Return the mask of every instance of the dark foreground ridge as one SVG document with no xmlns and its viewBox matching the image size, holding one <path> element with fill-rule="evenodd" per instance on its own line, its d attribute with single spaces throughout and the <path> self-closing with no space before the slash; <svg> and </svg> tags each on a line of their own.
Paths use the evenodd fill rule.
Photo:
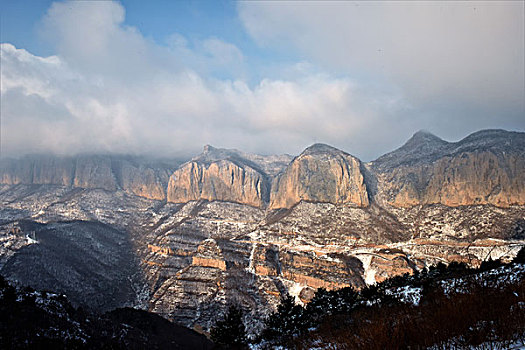
<svg viewBox="0 0 525 350">
<path fill-rule="evenodd" d="M 122 308 L 100 315 L 90 314 L 81 309 L 74 308 L 65 296 L 46 291 L 36 291 L 28 287 L 15 287 L 9 283 L 0 275 L 0 349 L 204 349 L 214 349 L 213 343 L 204 336 L 184 327 L 176 325 L 158 315 L 144 311 L 130 308 Z"/>
</svg>

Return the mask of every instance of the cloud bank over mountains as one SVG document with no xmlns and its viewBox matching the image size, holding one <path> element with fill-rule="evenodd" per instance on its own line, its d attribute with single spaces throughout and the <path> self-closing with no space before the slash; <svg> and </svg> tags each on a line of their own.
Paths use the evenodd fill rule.
<svg viewBox="0 0 525 350">
<path fill-rule="evenodd" d="M 437 3 L 397 6 L 393 3 L 377 3 L 373 6 L 360 3 L 307 3 L 243 2 L 238 5 L 239 16 L 248 32 L 260 46 L 278 50 L 293 49 L 300 61 L 281 67 L 283 79 L 263 78 L 253 82 L 256 67 L 241 49 L 223 39 L 212 36 L 198 41 L 192 41 L 175 32 L 163 46 L 142 35 L 139 29 L 125 25 L 125 8 L 117 2 L 68 2 L 53 4 L 41 22 L 39 32 L 55 49 L 56 56 L 40 57 L 7 43 L 1 46 L 2 156 L 41 152 L 68 154 L 83 152 L 102 152 L 169 155 L 191 155 L 207 144 L 262 153 L 297 153 L 312 142 L 330 143 L 368 160 L 398 145 L 417 129 L 426 128 L 446 138 L 459 138 L 476 129 L 493 127 L 524 129 L 523 12 L 516 11 L 524 4 L 517 2 L 504 5 L 469 3 L 465 6 Z"/>
<path fill-rule="evenodd" d="M 489 97 L 492 104 L 522 103 L 524 64 L 524 2 L 396 2 L 337 2 L 327 5 L 321 2 L 307 2 L 298 6 L 292 2 L 239 2 L 239 13 L 249 33 L 262 45 L 270 47 L 277 45 L 293 46 L 308 57 L 331 68 L 351 74 L 357 74 L 364 71 L 373 76 L 383 76 L 401 85 L 411 97 L 423 99 L 444 94 L 459 93 L 461 97 L 476 102 L 480 98 Z"/>
</svg>

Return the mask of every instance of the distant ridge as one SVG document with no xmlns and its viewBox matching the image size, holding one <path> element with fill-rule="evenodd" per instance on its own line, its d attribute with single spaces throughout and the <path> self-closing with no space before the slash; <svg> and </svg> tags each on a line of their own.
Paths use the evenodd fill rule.
<svg viewBox="0 0 525 350">
<path fill-rule="evenodd" d="M 264 208 L 288 208 L 303 200 L 355 205 L 365 207 L 374 202 L 403 207 L 438 203 L 451 206 L 485 204 L 504 206 L 525 204 L 525 133 L 493 129 L 478 131 L 457 142 L 448 142 L 424 130 L 418 131 L 401 147 L 378 158 L 365 166 L 359 159 L 337 148 L 321 143 L 311 145 L 295 158 L 289 155 L 265 156 L 247 153 L 234 149 L 224 149 L 206 145 L 202 153 L 183 164 L 151 160 L 145 157 L 103 156 L 99 155 L 70 157 L 38 156 L 0 160 L 0 184 L 52 185 L 125 192 L 150 199 L 179 203 L 202 199 L 234 202 Z"/>
<path fill-rule="evenodd" d="M 407 207 L 424 204 L 442 204 L 450 206 L 488 204 L 505 207 L 525 204 L 525 132 L 510 132 L 503 130 L 483 130 L 472 134 L 457 142 L 446 142 L 427 132 L 418 132 L 406 143 L 396 150 L 385 155 L 370 163 L 370 167 L 379 179 L 379 200 L 395 206 Z"/>
</svg>

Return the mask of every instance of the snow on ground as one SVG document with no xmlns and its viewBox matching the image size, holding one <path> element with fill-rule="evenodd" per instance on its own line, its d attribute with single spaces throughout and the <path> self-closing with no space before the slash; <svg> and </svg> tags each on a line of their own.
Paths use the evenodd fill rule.
<svg viewBox="0 0 525 350">
<path fill-rule="evenodd" d="M 525 278 L 525 264 L 515 264 L 511 266 L 502 266 L 498 268 L 480 273 L 472 277 L 483 282 L 484 286 L 492 286 L 496 287 L 514 283 L 524 278 Z M 466 289 L 467 282 L 465 278 L 461 278 L 457 279 L 449 279 L 441 281 L 440 283 L 445 293 L 448 294 L 453 292 L 460 293 L 464 291 L 466 292 L 465 287 Z M 490 278 L 495 277 L 497 278 Z"/>
<path fill-rule="evenodd" d="M 254 262 L 255 252 L 257 247 L 257 243 L 252 243 L 252 246 L 249 258 L 249 264 L 247 270 L 250 272 L 254 274 L 256 273 L 255 268 Z"/>
<path fill-rule="evenodd" d="M 395 288 L 391 290 L 386 291 L 386 294 L 396 296 L 401 302 L 418 306 L 421 298 L 422 288 L 420 287 L 406 286 L 402 286 L 404 287 Z"/>
<path fill-rule="evenodd" d="M 355 258 L 356 257 L 362 262 L 364 271 L 364 275 L 365 283 L 368 285 L 372 285 L 376 283 L 375 275 L 377 271 L 374 269 L 370 267 L 372 258 L 372 254 L 362 253 L 354 253 Z"/>
</svg>

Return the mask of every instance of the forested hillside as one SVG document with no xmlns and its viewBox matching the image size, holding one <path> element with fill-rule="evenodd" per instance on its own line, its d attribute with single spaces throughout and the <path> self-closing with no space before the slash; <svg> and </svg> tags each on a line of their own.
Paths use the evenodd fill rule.
<svg viewBox="0 0 525 350">
<path fill-rule="evenodd" d="M 525 348 L 525 249 L 522 249 L 513 262 L 507 264 L 491 260 L 485 262 L 477 269 L 468 268 L 464 263 L 439 264 L 415 274 L 395 277 L 357 291 L 350 287 L 330 291 L 318 289 L 313 299 L 305 306 L 297 305 L 290 295 L 283 297 L 276 311 L 267 318 L 261 333 L 253 336 L 251 347 L 263 349 L 282 346 L 288 349 L 504 349 L 512 348 L 517 349 Z M 233 305 L 224 319 L 219 321 L 211 331 L 215 341 L 226 346 L 246 347 L 249 340 L 243 335 L 232 336 L 232 330 L 243 331 L 242 311 Z"/>
</svg>

